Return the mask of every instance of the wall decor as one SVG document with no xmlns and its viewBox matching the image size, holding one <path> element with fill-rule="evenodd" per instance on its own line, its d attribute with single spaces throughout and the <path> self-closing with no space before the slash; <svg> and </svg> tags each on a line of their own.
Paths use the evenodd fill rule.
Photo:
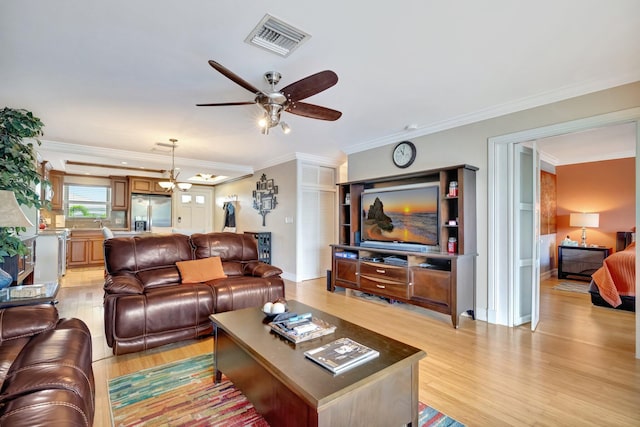
<svg viewBox="0 0 640 427">
<path fill-rule="evenodd" d="M 540 234 L 543 235 L 552 234 L 556 233 L 557 228 L 556 221 L 556 214 L 557 204 L 556 195 L 557 191 L 556 184 L 556 175 L 545 171 L 541 170 L 540 177 Z"/>
<path fill-rule="evenodd" d="M 262 174 L 260 180 L 256 182 L 256 190 L 253 191 L 253 208 L 257 210 L 262 217 L 262 226 L 266 226 L 265 219 L 267 213 L 276 208 L 277 202 L 278 186 L 275 185 L 273 179 L 267 179 L 266 174 Z"/>
</svg>

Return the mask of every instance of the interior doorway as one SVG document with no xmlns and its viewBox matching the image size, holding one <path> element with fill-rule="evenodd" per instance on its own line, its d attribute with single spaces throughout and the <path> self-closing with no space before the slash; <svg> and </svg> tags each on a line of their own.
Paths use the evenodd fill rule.
<svg viewBox="0 0 640 427">
<path fill-rule="evenodd" d="M 507 182 L 513 178 L 513 171 L 508 168 L 506 160 L 513 144 L 605 126 L 632 122 L 636 123 L 636 154 L 640 145 L 640 107 L 626 110 L 520 132 L 489 138 L 488 144 L 489 148 L 488 195 L 489 203 L 488 246 L 488 322 L 513 326 L 514 301 L 511 297 L 514 293 L 516 276 L 512 273 L 516 264 L 512 246 L 510 242 L 513 236 L 500 230 L 511 229 L 514 222 L 513 201 L 505 201 L 499 195 L 504 194 Z M 640 356 L 640 320 L 636 314 L 636 354 Z M 638 201 L 636 197 L 636 227 L 639 221 Z M 636 189 L 639 180 L 638 171 L 638 161 L 636 156 Z M 636 303 L 636 313 L 640 302 L 637 298 Z"/>
</svg>

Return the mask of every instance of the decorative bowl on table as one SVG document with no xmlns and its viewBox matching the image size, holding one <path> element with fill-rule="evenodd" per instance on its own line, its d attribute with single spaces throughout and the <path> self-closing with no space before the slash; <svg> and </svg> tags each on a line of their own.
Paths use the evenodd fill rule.
<svg viewBox="0 0 640 427">
<path fill-rule="evenodd" d="M 262 308 L 263 313 L 270 318 L 274 318 L 280 314 L 288 312 L 288 308 L 285 300 L 278 300 L 274 302 L 267 302 Z"/>
</svg>

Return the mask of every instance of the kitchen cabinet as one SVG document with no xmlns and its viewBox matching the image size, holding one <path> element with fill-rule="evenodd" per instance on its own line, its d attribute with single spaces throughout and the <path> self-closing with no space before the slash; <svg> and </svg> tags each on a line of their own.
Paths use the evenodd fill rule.
<svg viewBox="0 0 640 427">
<path fill-rule="evenodd" d="M 99 265 L 104 263 L 104 239 L 102 236 L 101 238 L 88 240 L 88 246 L 87 250 L 88 256 L 88 263 L 91 265 Z"/>
<path fill-rule="evenodd" d="M 128 179 L 124 178 L 111 178 L 111 209 L 114 211 L 126 211 L 128 208 L 129 195 L 128 192 Z"/>
<path fill-rule="evenodd" d="M 84 266 L 88 265 L 87 240 L 86 238 L 82 238 L 72 237 L 68 243 L 68 260 L 67 264 L 69 268 L 73 267 Z"/>
<path fill-rule="evenodd" d="M 158 179 L 143 177 L 129 177 L 129 184 L 131 193 L 144 194 L 167 194 L 166 190 L 162 188 L 159 184 L 160 180 Z"/>
<path fill-rule="evenodd" d="M 59 171 L 51 170 L 49 173 L 49 180 L 51 184 L 51 189 L 52 193 L 51 198 L 51 209 L 55 211 L 63 210 L 63 193 L 64 177 L 64 173 Z"/>
<path fill-rule="evenodd" d="M 104 259 L 103 246 L 104 238 L 102 234 L 99 230 L 81 230 L 79 231 L 72 231 L 68 244 L 67 257 L 68 255 L 67 265 L 69 268 L 78 267 L 84 267 L 104 264 Z"/>
</svg>

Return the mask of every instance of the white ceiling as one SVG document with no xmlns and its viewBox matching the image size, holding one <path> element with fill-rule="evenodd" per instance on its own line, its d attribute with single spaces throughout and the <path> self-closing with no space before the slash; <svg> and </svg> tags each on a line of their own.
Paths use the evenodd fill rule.
<svg viewBox="0 0 640 427">
<path fill-rule="evenodd" d="M 536 141 L 538 150 L 542 153 L 541 158 L 554 166 L 606 160 L 631 157 L 635 157 L 636 135 L 636 123 L 626 123 L 620 125 L 608 126 L 541 139 Z"/>
<path fill-rule="evenodd" d="M 0 7 L 0 107 L 28 108 L 44 121 L 43 157 L 67 172 L 104 174 L 104 170 L 70 167 L 65 160 L 118 165 L 123 161 L 135 166 L 166 169 L 170 164 L 169 153 L 152 152 L 155 143 L 177 138 L 176 165 L 188 176 L 199 171 L 235 177 L 297 157 L 339 163 L 350 153 L 567 98 L 640 80 L 640 51 L 639 0 L 544 0 L 535 2 L 422 0 L 386 2 L 326 0 L 318 3 L 288 0 L 183 0 L 115 0 L 95 3 L 79 0 L 1 0 Z M 251 101 L 254 96 L 207 65 L 209 59 L 215 60 L 254 85 L 266 89 L 262 74 L 274 69 L 283 75 L 279 88 L 326 68 L 337 72 L 339 84 L 304 101 L 342 111 L 339 121 L 329 122 L 284 114 L 294 131 L 286 136 L 276 127 L 265 137 L 256 126 L 257 106 L 195 107 L 196 103 Z M 244 39 L 267 12 L 310 34 L 312 38 L 286 59 L 245 43 Z M 416 130 L 405 130 L 406 125 L 416 125 Z"/>
</svg>

